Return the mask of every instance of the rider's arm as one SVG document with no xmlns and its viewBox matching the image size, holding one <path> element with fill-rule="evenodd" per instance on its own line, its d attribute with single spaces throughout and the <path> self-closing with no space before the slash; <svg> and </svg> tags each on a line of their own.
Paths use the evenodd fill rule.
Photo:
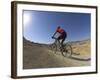
<svg viewBox="0 0 100 80">
<path fill-rule="evenodd" d="M 52 37 L 54 37 L 55 36 L 57 32 L 55 32 Z"/>
</svg>

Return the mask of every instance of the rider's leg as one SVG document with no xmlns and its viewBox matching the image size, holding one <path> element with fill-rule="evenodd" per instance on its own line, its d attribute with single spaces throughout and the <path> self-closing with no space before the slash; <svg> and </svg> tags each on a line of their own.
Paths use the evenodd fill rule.
<svg viewBox="0 0 100 80">
<path fill-rule="evenodd" d="M 58 36 L 57 40 L 59 40 L 60 42 L 61 36 L 62 35 Z"/>
<path fill-rule="evenodd" d="M 66 39 L 66 34 L 64 32 L 62 36 L 61 46 L 63 47 L 65 39 Z"/>
<path fill-rule="evenodd" d="M 61 42 L 61 46 L 62 48 L 65 40 L 65 39 L 64 37 Z"/>
<path fill-rule="evenodd" d="M 59 48 L 63 47 L 61 45 L 62 36 L 61 35 L 56 39 L 58 40 Z"/>
</svg>

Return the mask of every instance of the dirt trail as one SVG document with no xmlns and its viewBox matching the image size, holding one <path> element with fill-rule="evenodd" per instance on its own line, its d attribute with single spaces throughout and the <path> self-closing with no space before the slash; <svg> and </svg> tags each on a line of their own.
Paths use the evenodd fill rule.
<svg viewBox="0 0 100 80">
<path fill-rule="evenodd" d="M 60 53 L 56 54 L 55 54 L 50 50 L 46 47 L 41 45 L 33 44 L 35 45 L 31 44 L 33 45 L 24 45 L 23 50 L 24 48 L 23 52 L 24 50 L 23 57 L 23 66 L 24 64 L 23 68 L 26 69 L 41 68 L 47 68 L 62 67 L 69 67 L 84 66 L 90 66 L 90 60 L 91 62 L 90 55 L 91 54 L 87 54 L 89 53 L 82 55 L 83 54 L 76 55 L 78 54 L 73 54 L 72 57 L 69 58 L 67 57 L 62 56 Z"/>
</svg>

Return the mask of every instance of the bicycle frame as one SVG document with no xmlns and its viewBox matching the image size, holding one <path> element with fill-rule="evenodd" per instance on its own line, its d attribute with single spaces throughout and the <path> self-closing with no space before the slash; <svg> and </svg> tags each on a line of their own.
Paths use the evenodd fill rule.
<svg viewBox="0 0 100 80">
<path fill-rule="evenodd" d="M 62 55 L 66 57 L 66 55 L 68 55 L 69 54 L 69 56 L 68 57 L 70 57 L 72 55 L 72 48 L 71 45 L 68 44 L 65 44 L 65 45 L 63 44 L 64 45 L 62 48 L 60 41 L 56 37 L 52 37 L 52 39 L 55 39 L 55 42 L 53 44 L 55 44 L 56 45 L 56 51 L 57 51 L 57 49 L 59 50 L 60 49 L 60 51 L 62 53 Z M 57 44 L 57 42 L 59 43 Z M 57 48 L 57 47 L 59 47 Z M 68 49 L 66 50 L 66 49 Z M 63 51 L 63 50 L 65 50 Z M 58 45 L 59 44 L 59 45 Z M 66 47 L 66 48 L 65 47 Z M 65 51 L 65 52 L 64 52 Z"/>
<path fill-rule="evenodd" d="M 56 40 L 55 41 L 54 43 L 57 43 L 57 40 L 61 46 L 61 44 L 60 41 L 55 37 L 53 37 L 51 38 Z"/>
</svg>

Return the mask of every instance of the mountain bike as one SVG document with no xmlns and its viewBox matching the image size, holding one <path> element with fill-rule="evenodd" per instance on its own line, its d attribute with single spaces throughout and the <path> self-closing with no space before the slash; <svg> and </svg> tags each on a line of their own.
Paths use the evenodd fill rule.
<svg viewBox="0 0 100 80">
<path fill-rule="evenodd" d="M 71 45 L 67 43 L 65 45 L 64 43 L 62 47 L 61 44 L 59 40 L 55 37 L 52 37 L 52 39 L 55 39 L 54 43 L 50 45 L 51 49 L 55 54 L 59 52 L 61 52 L 61 54 L 65 57 L 71 57 L 72 53 L 72 49 Z"/>
</svg>

